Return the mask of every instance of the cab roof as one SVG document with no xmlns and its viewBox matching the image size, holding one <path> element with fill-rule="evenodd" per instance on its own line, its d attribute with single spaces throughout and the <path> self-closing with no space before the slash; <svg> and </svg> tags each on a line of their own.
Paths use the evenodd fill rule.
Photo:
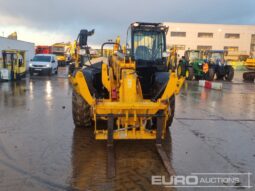
<svg viewBox="0 0 255 191">
<path fill-rule="evenodd" d="M 135 22 L 130 25 L 130 26 L 132 30 L 141 30 L 156 31 L 162 31 L 167 32 L 169 27 L 168 27 L 165 25 L 161 23 L 157 23 L 141 22 Z"/>
</svg>

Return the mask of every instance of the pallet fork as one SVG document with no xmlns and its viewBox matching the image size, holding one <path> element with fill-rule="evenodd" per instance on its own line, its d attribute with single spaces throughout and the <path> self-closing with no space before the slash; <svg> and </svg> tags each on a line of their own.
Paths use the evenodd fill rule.
<svg viewBox="0 0 255 191">
<path fill-rule="evenodd" d="M 169 176 L 173 176 L 177 174 L 176 173 L 166 152 L 163 148 L 162 143 L 162 129 L 164 121 L 164 117 L 163 112 L 159 112 L 161 113 L 157 116 L 157 125 L 156 136 L 155 145 L 160 158 L 161 158 L 163 164 L 169 175 Z M 116 174 L 116 172 L 115 165 L 116 167 L 115 159 L 114 144 L 113 135 L 114 119 L 114 115 L 112 114 L 108 116 L 107 126 L 108 126 L 107 148 L 107 177 L 110 178 L 114 178 Z"/>
</svg>

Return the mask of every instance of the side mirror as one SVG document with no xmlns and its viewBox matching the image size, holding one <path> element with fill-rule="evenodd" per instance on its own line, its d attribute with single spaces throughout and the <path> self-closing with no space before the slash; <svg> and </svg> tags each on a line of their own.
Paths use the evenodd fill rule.
<svg viewBox="0 0 255 191">
<path fill-rule="evenodd" d="M 33 59 L 30 59 L 30 61 L 33 61 Z"/>
<path fill-rule="evenodd" d="M 163 52 L 162 55 L 162 57 L 166 58 L 170 56 L 170 53 L 168 52 Z"/>
<path fill-rule="evenodd" d="M 52 63 L 55 63 L 55 60 L 52 60 Z"/>
</svg>

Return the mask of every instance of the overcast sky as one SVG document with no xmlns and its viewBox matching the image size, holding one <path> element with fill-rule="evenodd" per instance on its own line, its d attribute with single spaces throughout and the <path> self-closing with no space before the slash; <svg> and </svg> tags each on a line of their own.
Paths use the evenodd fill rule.
<svg viewBox="0 0 255 191">
<path fill-rule="evenodd" d="M 73 41 L 76 37 L 80 29 L 95 29 L 95 35 L 89 39 L 89 44 L 100 44 L 109 39 L 115 39 L 116 35 L 120 35 L 124 41 L 127 28 L 130 23 L 136 21 L 163 22 L 184 22 L 207 23 L 234 24 L 250 24 L 255 25 L 255 0 L 89 0 L 36 0 L 0 0 L 0 36 L 9 34 L 14 31 L 18 31 L 18 39 L 33 42 L 37 44 L 51 44 L 55 42 L 69 41 Z"/>
</svg>

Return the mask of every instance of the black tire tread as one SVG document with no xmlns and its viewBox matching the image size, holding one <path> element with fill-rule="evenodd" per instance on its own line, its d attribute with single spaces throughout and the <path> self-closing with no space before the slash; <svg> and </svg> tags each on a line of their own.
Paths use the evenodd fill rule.
<svg viewBox="0 0 255 191">
<path fill-rule="evenodd" d="M 73 90 L 72 101 L 72 108 L 73 120 L 76 128 L 77 127 L 82 128 L 86 127 L 90 127 L 91 125 L 90 109 L 90 105 L 78 94 L 74 91 Z"/>
<path fill-rule="evenodd" d="M 172 125 L 173 120 L 175 112 L 175 95 L 173 95 L 169 100 L 170 104 L 171 114 L 170 117 L 169 115 L 166 123 L 166 126 L 167 128 Z"/>
<path fill-rule="evenodd" d="M 244 81 L 249 81 L 253 82 L 255 79 L 255 72 L 245 72 L 244 74 L 243 72 L 243 77 Z"/>
<path fill-rule="evenodd" d="M 227 76 L 226 74 L 225 78 L 227 81 L 232 81 L 234 77 L 234 68 L 231 66 L 229 66 L 229 70 Z"/>
<path fill-rule="evenodd" d="M 209 68 L 208 72 L 206 74 L 206 78 L 205 79 L 209 81 L 213 81 L 214 80 L 215 72 L 213 68 Z"/>
<path fill-rule="evenodd" d="M 189 80 L 193 80 L 194 74 L 194 69 L 192 67 L 188 67 L 189 75 L 186 79 Z"/>
</svg>

